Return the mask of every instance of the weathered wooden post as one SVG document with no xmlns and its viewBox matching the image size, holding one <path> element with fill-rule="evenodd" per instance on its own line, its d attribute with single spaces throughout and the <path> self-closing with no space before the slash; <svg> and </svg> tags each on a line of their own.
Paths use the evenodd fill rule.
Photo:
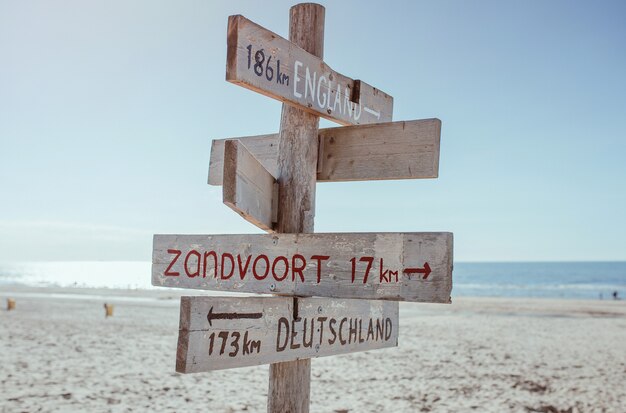
<svg viewBox="0 0 626 413">
<path fill-rule="evenodd" d="M 316 178 L 318 153 L 318 133 L 319 117 L 294 106 L 283 103 L 278 146 L 278 171 L 279 197 L 277 227 L 278 233 L 312 233 L 314 229 Z M 311 359 L 293 361 L 271 364 L 269 376 L 268 413 L 301 412 L 309 412 L 310 392 L 310 379 Z M 322 5 L 311 3 L 296 4 L 290 9 L 289 40 L 310 53 L 322 59 L 323 55 L 325 10 Z"/>
<path fill-rule="evenodd" d="M 8 298 L 7 301 L 7 311 L 10 311 L 15 310 L 16 306 L 16 303 L 14 299 L 10 298 Z"/>
</svg>

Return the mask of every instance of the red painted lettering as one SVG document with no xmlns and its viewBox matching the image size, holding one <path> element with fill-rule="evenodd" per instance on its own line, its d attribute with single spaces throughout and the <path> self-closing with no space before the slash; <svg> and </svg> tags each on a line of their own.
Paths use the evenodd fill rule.
<svg viewBox="0 0 626 413">
<path fill-rule="evenodd" d="M 385 282 L 389 282 L 390 280 L 391 279 L 387 279 L 386 275 L 388 272 L 388 270 L 384 270 L 382 266 L 378 269 L 380 270 L 380 275 L 379 279 L 380 283 Z"/>
<path fill-rule="evenodd" d="M 355 280 L 356 270 L 356 257 L 355 259 L 354 257 L 350 259 L 351 265 L 352 263 L 351 270 L 352 268 L 351 277 L 351 281 L 353 284 Z"/>
<path fill-rule="evenodd" d="M 389 270 L 390 281 L 392 276 L 395 276 L 395 282 L 398 282 L 398 273 L 400 272 L 396 271 Z M 382 262 L 382 259 L 381 260 Z"/>
<path fill-rule="evenodd" d="M 395 282 L 398 282 L 398 271 L 396 271 L 388 270 L 384 269 L 384 265 L 383 258 L 380 258 L 380 264 L 379 271 L 380 275 L 379 279 L 382 284 L 383 281 L 387 282 L 391 282 L 392 281 L 392 277 L 395 276 Z M 387 276 L 388 273 L 388 278 Z"/>
<path fill-rule="evenodd" d="M 367 262 L 367 266 L 364 277 L 363 282 L 364 285 L 365 283 L 366 285 L 369 274 L 370 271 L 373 263 L 374 257 L 362 257 L 358 260 L 362 262 Z"/>
<path fill-rule="evenodd" d="M 313 260 L 317 260 L 317 283 L 319 284 L 321 280 L 321 262 L 324 260 L 328 260 L 331 256 L 314 255 L 310 258 Z M 301 280 L 304 281 L 304 279 Z"/>
<path fill-rule="evenodd" d="M 274 259 L 272 266 L 272 274 L 273 276 L 276 281 L 280 281 L 284 280 L 287 276 L 289 271 L 289 266 L 288 259 L 283 256 L 279 256 Z M 278 276 L 276 272 L 276 264 L 282 261 L 283 261 L 285 267 L 284 272 L 281 277 Z"/>
<path fill-rule="evenodd" d="M 368 257 L 363 257 L 359 258 L 360 263 L 361 262 L 365 262 L 368 264 L 367 265 L 363 279 L 363 284 L 366 284 L 368 279 L 371 268 L 373 263 L 374 257 L 372 257 L 366 256 Z M 350 261 L 352 265 L 351 266 L 352 271 L 351 276 L 351 280 L 353 284 L 355 282 L 356 274 L 356 258 L 351 258 Z"/>
<path fill-rule="evenodd" d="M 249 254 L 248 256 L 244 266 L 242 269 L 242 263 L 240 254 L 237 255 L 238 267 L 241 281 L 242 280 L 244 279 L 248 269 L 249 264 L 250 264 L 251 257 Z"/>
<path fill-rule="evenodd" d="M 265 279 L 269 272 L 270 268 L 269 260 L 267 256 L 262 254 L 262 255 L 257 256 L 253 263 L 253 274 L 256 279 L 261 280 Z M 265 261 L 265 271 L 263 275 L 259 277 L 259 273 L 257 271 L 257 264 L 260 259 L 261 261 L 261 259 Z"/>
<path fill-rule="evenodd" d="M 200 272 L 201 258 L 200 260 L 201 255 L 198 251 L 194 250 L 190 250 L 187 254 L 184 261 L 184 267 L 186 275 L 191 278 L 198 276 Z M 192 255 L 196 257 L 196 269 L 194 272 L 190 272 L 189 269 L 189 265 L 188 267 L 189 260 Z"/>
<path fill-rule="evenodd" d="M 204 252 L 203 265 L 203 278 L 206 278 L 207 266 L 208 257 L 212 255 L 214 262 L 213 270 L 213 274 L 214 278 L 217 278 L 217 274 L 218 260 L 217 255 L 215 251 Z"/>
<path fill-rule="evenodd" d="M 228 253 L 223 253 L 221 257 L 221 271 L 220 273 L 221 279 L 225 280 L 230 278 L 234 273 L 235 267 L 234 258 L 232 254 Z M 230 271 L 226 276 L 225 271 L 225 260 L 227 257 L 230 261 Z"/>
<path fill-rule="evenodd" d="M 181 274 L 178 272 L 171 271 L 173 266 L 181 254 L 180 250 L 169 249 L 166 251 L 170 254 L 175 254 L 174 258 L 172 260 L 167 268 L 164 273 L 165 276 L 178 276 Z"/>
<path fill-rule="evenodd" d="M 303 255 L 298 254 L 294 254 L 292 258 L 292 279 L 295 283 L 296 275 L 297 274 L 299 274 L 301 281 L 304 281 L 304 278 L 303 271 L 306 267 L 306 260 Z M 296 260 L 300 260 L 300 266 L 296 265 Z"/>
</svg>

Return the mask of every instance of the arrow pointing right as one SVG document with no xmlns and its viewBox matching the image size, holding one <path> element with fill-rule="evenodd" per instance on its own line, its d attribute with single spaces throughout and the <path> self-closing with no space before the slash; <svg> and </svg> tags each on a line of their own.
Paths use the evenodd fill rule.
<svg viewBox="0 0 626 413">
<path fill-rule="evenodd" d="M 420 274 L 424 274 L 422 278 L 422 279 L 426 280 L 431 272 L 431 269 L 427 261 L 426 263 L 425 261 L 423 269 L 418 267 L 416 268 L 406 268 L 403 272 L 406 274 L 412 274 L 416 273 Z"/>
</svg>

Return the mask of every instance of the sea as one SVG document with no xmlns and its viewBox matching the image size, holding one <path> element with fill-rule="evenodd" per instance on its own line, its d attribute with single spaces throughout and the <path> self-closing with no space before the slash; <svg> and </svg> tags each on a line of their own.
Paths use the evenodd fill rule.
<svg viewBox="0 0 626 413">
<path fill-rule="evenodd" d="M 475 263 L 459 262 L 454 264 L 452 296 L 497 297 L 520 297 L 582 299 L 613 299 L 615 293 L 622 299 L 626 297 L 626 262 L 549 262 Z M 18 284 L 42 287 L 121 288 L 128 289 L 153 289 L 150 283 L 151 273 L 151 262 L 145 262 L 75 261 L 64 262 L 0 263 L 0 289 L 9 284 Z"/>
</svg>

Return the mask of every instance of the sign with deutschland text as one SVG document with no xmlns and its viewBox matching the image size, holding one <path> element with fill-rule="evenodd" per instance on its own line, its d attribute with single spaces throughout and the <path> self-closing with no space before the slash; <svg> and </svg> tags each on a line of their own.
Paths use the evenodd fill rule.
<svg viewBox="0 0 626 413">
<path fill-rule="evenodd" d="M 181 297 L 180 325 L 177 352 L 176 371 L 183 373 L 189 373 L 281 362 L 398 346 L 398 303 L 385 301 L 349 300 L 312 298 L 270 297 L 205 297 Z"/>
</svg>

